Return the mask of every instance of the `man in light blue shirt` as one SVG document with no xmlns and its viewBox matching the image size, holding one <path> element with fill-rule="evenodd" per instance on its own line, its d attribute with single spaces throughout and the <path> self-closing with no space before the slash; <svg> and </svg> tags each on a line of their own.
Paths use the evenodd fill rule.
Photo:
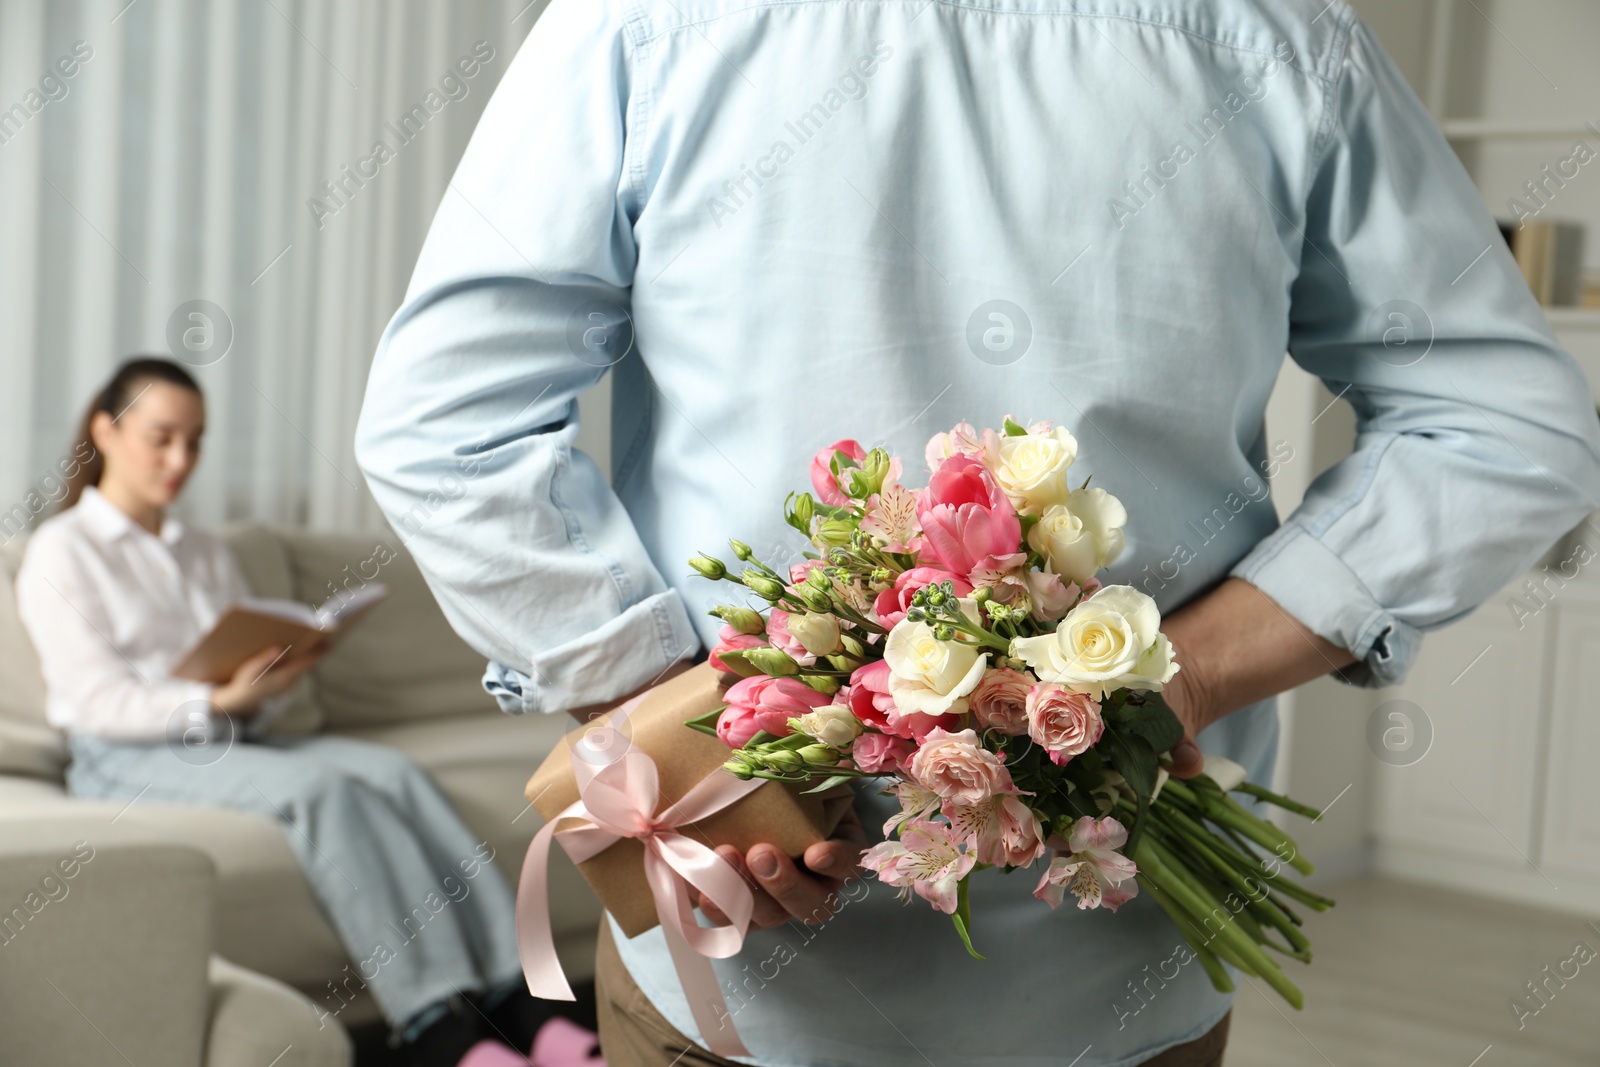
<svg viewBox="0 0 1600 1067">
<path fill-rule="evenodd" d="M 1588 383 L 1553 338 L 1469 178 L 1370 32 L 1340 0 L 1205 0 L 1163 5 L 1062 0 L 554 0 L 490 102 L 435 219 L 407 295 L 376 353 L 357 439 L 358 457 L 379 502 L 414 553 L 456 629 L 492 661 L 485 682 L 508 712 L 560 712 L 622 699 L 715 642 L 722 589 L 692 575 L 685 559 L 739 536 L 776 564 L 800 557 L 778 507 L 816 449 L 844 436 L 886 446 L 916 468 L 929 435 L 955 424 L 1054 419 L 1081 441 L 1080 471 L 1128 506 L 1128 549 L 1107 576 L 1155 596 L 1183 668 L 1170 695 L 1193 736 L 1266 780 L 1277 740 L 1272 694 L 1334 669 L 1356 684 L 1394 684 L 1414 659 L 1422 632 L 1466 614 L 1600 503 L 1600 436 Z M 753 1062 L 768 1065 L 1133 1065 L 1208 1032 L 1230 1008 L 1198 968 L 1172 965 L 1179 933 L 1146 895 L 1116 913 L 1042 908 L 1025 878 L 974 878 L 973 910 L 986 963 L 967 958 L 945 917 L 871 882 L 818 929 L 792 923 L 753 933 L 740 957 L 717 964 Z M 1286 458 L 1266 441 L 1262 413 L 1286 352 L 1356 408 L 1355 452 L 1322 475 L 1280 527 L 1262 482 Z M 697 1036 L 658 930 L 617 946 L 631 977 L 673 1028 Z M 611 482 L 577 450 L 577 393 L 613 373 Z M 763 916 L 806 915 L 832 881 L 774 861 Z M 864 792 L 857 806 L 868 828 L 882 823 L 884 801 Z M 1184 770 L 1197 759 L 1188 741 L 1174 755 Z"/>
</svg>

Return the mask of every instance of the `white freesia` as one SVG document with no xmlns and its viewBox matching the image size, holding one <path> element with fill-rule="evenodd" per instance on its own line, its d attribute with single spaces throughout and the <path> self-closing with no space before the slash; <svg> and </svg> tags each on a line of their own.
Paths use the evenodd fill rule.
<svg viewBox="0 0 1600 1067">
<path fill-rule="evenodd" d="M 848 708 L 840 705 L 827 705 L 813 710 L 792 721 L 799 730 L 825 745 L 841 749 L 850 745 L 863 731 L 863 725 Z"/>
<path fill-rule="evenodd" d="M 827 656 L 841 651 L 840 631 L 835 617 L 830 614 L 807 612 L 800 615 L 790 615 L 787 621 L 787 629 L 790 635 L 800 642 L 807 652 L 814 656 Z"/>
<path fill-rule="evenodd" d="M 1052 571 L 1081 585 L 1119 557 L 1126 546 L 1122 528 L 1127 522 L 1126 510 L 1118 499 L 1101 488 L 1088 488 L 1067 493 L 1065 503 L 1046 506 L 1040 519 L 1027 533 L 1028 544 L 1048 560 Z"/>
<path fill-rule="evenodd" d="M 925 622 L 903 619 L 890 630 L 885 641 L 884 659 L 889 668 L 888 689 L 901 714 L 918 713 L 933 715 L 966 713 L 967 698 L 982 677 L 987 665 L 988 656 L 971 643 L 956 640 L 940 641 L 934 634 L 934 628 Z M 976 609 L 976 602 L 964 597 L 959 604 L 970 617 Z"/>
<path fill-rule="evenodd" d="M 1023 660 L 1043 682 L 1055 682 L 1102 699 L 1114 691 L 1125 688 L 1159 690 L 1178 670 L 1168 639 L 1160 631 L 1160 615 L 1152 598 L 1130 586 L 1106 586 L 1073 608 L 1051 634 L 1014 640 L 1010 654 Z"/>
<path fill-rule="evenodd" d="M 1049 505 L 1063 502 L 1067 498 L 1066 472 L 1077 456 L 1077 441 L 1063 426 L 1042 432 L 1000 437 L 986 451 L 985 462 L 996 482 L 1019 512 L 1037 514 Z"/>
</svg>

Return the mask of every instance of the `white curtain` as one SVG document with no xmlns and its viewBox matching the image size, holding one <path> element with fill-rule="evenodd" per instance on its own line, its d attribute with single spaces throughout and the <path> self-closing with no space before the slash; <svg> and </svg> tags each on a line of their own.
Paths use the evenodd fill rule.
<svg viewBox="0 0 1600 1067">
<path fill-rule="evenodd" d="M 353 460 L 351 440 L 372 351 L 403 292 L 428 223 L 485 103 L 545 0 L 85 0 L 0 0 L 0 510 L 11 523 L 48 500 L 79 417 L 94 390 L 121 358 L 138 353 L 172 354 L 168 326 L 176 314 L 192 348 L 177 347 L 207 392 L 209 424 L 203 460 L 184 499 L 184 517 L 206 525 L 243 517 L 326 528 L 376 528 L 382 524 Z M 224 315 L 189 318 L 196 300 L 216 305 Z M 217 359 L 229 323 L 232 346 Z"/>
</svg>

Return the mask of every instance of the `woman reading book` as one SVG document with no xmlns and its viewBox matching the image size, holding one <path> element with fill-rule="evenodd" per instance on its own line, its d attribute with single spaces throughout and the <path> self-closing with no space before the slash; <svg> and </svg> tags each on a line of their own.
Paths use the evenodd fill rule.
<svg viewBox="0 0 1600 1067">
<path fill-rule="evenodd" d="M 239 808 L 280 821 L 317 897 L 354 961 L 372 959 L 375 945 L 391 946 L 379 965 L 360 972 L 389 1021 L 422 1063 L 473 1041 L 477 1013 L 450 999 L 459 991 L 501 1022 L 526 999 L 516 948 L 512 894 L 503 878 L 424 770 L 390 747 L 330 736 L 274 736 L 267 727 L 292 700 L 294 683 L 323 655 L 319 649 L 262 648 L 219 684 L 173 678 L 170 670 L 229 604 L 251 594 L 234 559 L 220 540 L 180 523 L 168 513 L 198 462 L 206 409 L 198 383 L 178 364 L 156 358 L 126 361 L 94 399 L 83 421 L 79 455 L 91 455 L 63 498 L 63 509 L 34 533 L 16 583 L 20 614 L 37 648 L 48 687 L 48 718 L 69 735 L 72 759 L 66 782 L 74 796 Z M 429 895 L 451 899 L 411 941 L 397 944 L 396 930 Z"/>
</svg>

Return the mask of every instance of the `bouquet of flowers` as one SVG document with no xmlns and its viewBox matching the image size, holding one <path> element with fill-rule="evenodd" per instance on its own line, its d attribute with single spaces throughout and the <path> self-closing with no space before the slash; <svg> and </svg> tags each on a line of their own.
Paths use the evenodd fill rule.
<svg viewBox="0 0 1600 1067">
<path fill-rule="evenodd" d="M 1043 422 L 1024 427 L 1007 417 L 1000 432 L 961 423 L 927 443 L 928 485 L 918 490 L 901 484 L 901 458 L 844 439 L 818 452 L 810 465 L 813 493 L 790 493 L 784 518 L 810 542 L 804 561 L 779 574 L 741 541 L 730 541 L 739 571 L 708 555 L 689 561 L 702 577 L 739 583 L 766 606 L 724 605 L 710 611 L 725 622 L 710 662 L 740 679 L 725 691 L 725 704 L 687 724 L 720 738 L 733 750 L 725 768 L 736 776 L 816 783 L 819 791 L 859 777 L 881 777 L 900 808 L 861 863 L 881 880 L 946 912 L 974 957 L 967 880 L 975 871 L 1043 867 L 1033 894 L 1054 908 L 1071 892 L 1079 908 L 1117 908 L 1143 889 L 1168 912 L 1219 991 L 1234 988 L 1222 961 L 1265 981 L 1299 1009 L 1301 994 L 1265 949 L 1309 963 L 1310 951 L 1296 906 L 1322 911 L 1334 902 L 1281 875 L 1285 864 L 1306 875 L 1313 870 L 1291 838 L 1229 796 L 1235 791 L 1314 818 L 1319 812 L 1245 781 L 1241 766 L 1211 755 L 1198 778 L 1173 779 L 1162 756 L 1183 738 L 1183 726 L 1159 694 L 1179 668 L 1152 598 L 1129 585 L 1102 585 L 1095 576 L 1123 551 L 1126 511 L 1110 492 L 1066 481 L 1078 444 L 1065 429 Z"/>
</svg>

